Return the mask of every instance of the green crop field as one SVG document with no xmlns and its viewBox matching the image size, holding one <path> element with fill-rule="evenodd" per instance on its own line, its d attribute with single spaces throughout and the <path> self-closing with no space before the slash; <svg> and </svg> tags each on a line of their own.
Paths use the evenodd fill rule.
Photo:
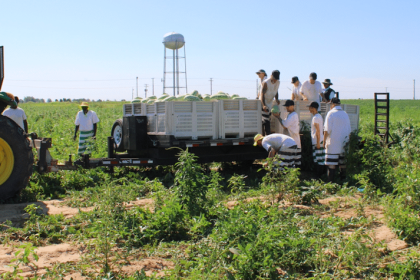
<svg viewBox="0 0 420 280">
<path fill-rule="evenodd" d="M 193 154 L 183 151 L 176 165 L 150 168 L 116 168 L 114 175 L 101 168 L 43 174 L 34 173 L 27 188 L 14 198 L 0 204 L 0 215 L 15 206 L 25 214 L 8 221 L 3 217 L 0 224 L 0 279 L 16 279 L 20 276 L 32 279 L 170 279 L 420 279 L 420 101 L 392 100 L 390 113 L 392 145 L 384 146 L 374 135 L 374 100 L 343 100 L 347 104 L 360 105 L 360 139 L 352 139 L 347 156 L 347 177 L 337 183 L 326 183 L 325 177 L 316 180 L 312 171 L 293 169 L 283 171 L 273 168 L 273 162 L 267 159 L 267 165 L 256 162 L 251 166 L 240 163 L 217 163 L 197 165 Z M 27 114 L 30 132 L 53 139 L 52 157 L 67 161 L 68 155 L 77 153 L 77 142 L 73 140 L 75 115 L 79 109 L 76 103 L 52 103 L 44 104 L 28 103 L 21 106 Z M 92 102 L 89 109 L 96 111 L 100 120 L 93 157 L 106 157 L 106 141 L 114 121 L 122 116 L 122 102 Z M 55 260 L 56 254 L 66 257 Z"/>
</svg>

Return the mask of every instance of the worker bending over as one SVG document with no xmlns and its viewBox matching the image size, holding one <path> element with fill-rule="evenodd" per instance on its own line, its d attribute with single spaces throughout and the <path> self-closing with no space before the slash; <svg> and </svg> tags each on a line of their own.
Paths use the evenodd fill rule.
<svg viewBox="0 0 420 280">
<path fill-rule="evenodd" d="M 281 159 L 280 166 L 284 167 L 293 167 L 301 164 L 301 156 L 298 148 L 295 141 L 290 137 L 283 134 L 275 133 L 264 137 L 260 134 L 257 134 L 254 138 L 254 146 L 263 147 L 268 153 L 268 158 L 273 158 L 277 153 Z"/>
<path fill-rule="evenodd" d="M 75 126 L 74 140 L 76 140 L 78 130 L 80 130 L 78 150 L 78 155 L 87 154 L 91 154 L 91 145 L 89 145 L 89 139 L 96 139 L 97 125 L 99 120 L 95 112 L 89 110 L 89 105 L 85 102 L 81 102 L 83 103 L 79 106 L 83 109 L 77 113 L 75 122 L 76 128 Z"/>
<path fill-rule="evenodd" d="M 341 179 L 345 179 L 345 172 L 346 168 L 344 154 L 346 145 L 350 138 L 351 128 L 349 117 L 345 111 L 341 107 L 339 98 L 332 98 L 331 103 L 331 108 L 327 115 L 325 120 L 324 133 L 325 160 L 325 163 L 328 167 L 328 180 L 333 182 L 335 175 L 337 166 L 339 166 Z"/>
</svg>

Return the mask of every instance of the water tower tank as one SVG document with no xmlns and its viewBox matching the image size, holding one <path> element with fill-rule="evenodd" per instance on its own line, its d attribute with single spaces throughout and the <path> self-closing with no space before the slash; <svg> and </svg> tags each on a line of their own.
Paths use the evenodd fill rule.
<svg viewBox="0 0 420 280">
<path fill-rule="evenodd" d="M 170 49 L 175 50 L 179 49 L 183 47 L 185 43 L 184 36 L 181 34 L 175 32 L 171 32 L 164 35 L 163 42 L 166 48 Z"/>
</svg>

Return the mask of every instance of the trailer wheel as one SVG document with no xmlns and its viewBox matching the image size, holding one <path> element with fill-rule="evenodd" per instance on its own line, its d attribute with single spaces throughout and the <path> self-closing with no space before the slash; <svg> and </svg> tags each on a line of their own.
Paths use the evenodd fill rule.
<svg viewBox="0 0 420 280">
<path fill-rule="evenodd" d="M 121 151 L 125 151 L 123 143 L 123 120 L 121 119 L 117 119 L 112 126 L 111 135 L 114 139 L 114 142 L 116 147 L 116 151 L 123 152 Z"/>
<path fill-rule="evenodd" d="M 24 131 L 12 120 L 6 117 L 0 115 L 0 199 L 4 200 L 14 196 L 19 191 L 25 188 L 29 181 L 29 179 L 32 173 L 34 159 L 29 139 L 24 135 Z"/>
</svg>

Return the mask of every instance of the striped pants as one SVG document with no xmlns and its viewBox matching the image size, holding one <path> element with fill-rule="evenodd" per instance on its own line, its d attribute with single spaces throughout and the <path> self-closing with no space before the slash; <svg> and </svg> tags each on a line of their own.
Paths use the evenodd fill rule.
<svg viewBox="0 0 420 280">
<path fill-rule="evenodd" d="M 93 148 L 91 143 L 89 143 L 89 139 L 94 136 L 94 131 L 92 130 L 90 131 L 80 131 L 79 138 L 78 151 L 78 155 L 86 154 L 90 154 L 91 153 L 91 149 Z"/>
<path fill-rule="evenodd" d="M 301 164 L 301 150 L 299 147 L 298 149 L 296 145 L 295 146 L 287 147 L 283 147 L 283 146 L 279 149 L 278 154 L 281 160 L 280 164 L 279 165 L 283 167 L 283 166 L 290 167 L 297 166 Z"/>
<path fill-rule="evenodd" d="M 325 165 L 325 150 L 322 143 L 321 142 L 319 150 L 316 147 L 316 145 L 313 145 L 313 155 L 314 163 L 320 165 Z"/>
<path fill-rule="evenodd" d="M 326 153 L 325 156 L 325 165 L 345 165 L 345 158 L 344 153 L 340 154 L 332 154 Z"/>
</svg>

